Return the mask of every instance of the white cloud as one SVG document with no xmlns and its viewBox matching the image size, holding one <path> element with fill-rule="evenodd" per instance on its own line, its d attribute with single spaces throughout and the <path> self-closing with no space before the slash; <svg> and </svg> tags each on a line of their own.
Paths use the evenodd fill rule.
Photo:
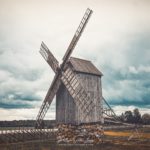
<svg viewBox="0 0 150 150">
<path fill-rule="evenodd" d="M 139 74 L 137 73 L 143 72 L 150 73 L 150 66 L 145 66 L 141 65 L 138 67 L 130 66 L 129 68 L 129 72 L 135 74 Z"/>
<path fill-rule="evenodd" d="M 0 120 L 22 120 L 26 119 L 24 120 L 30 119 L 28 120 L 32 119 L 36 119 L 37 114 L 39 110 L 38 108 L 34 108 L 30 109 L 26 108 L 22 109 L 6 109 L 0 108 L 1 115 Z M 49 111 L 47 114 L 45 119 L 47 119 L 51 120 L 55 119 L 55 112 L 53 111 Z"/>
<path fill-rule="evenodd" d="M 136 74 L 138 73 L 137 69 L 133 66 L 130 66 L 129 68 L 129 72 Z"/>
<path fill-rule="evenodd" d="M 116 114 L 119 115 L 120 115 L 126 111 L 132 111 L 136 108 L 138 108 L 140 113 L 143 115 L 145 113 L 150 113 L 150 112 L 149 108 L 146 108 L 136 107 L 132 105 L 130 106 L 123 106 L 119 105 L 121 106 L 117 105 L 119 106 L 114 106 L 112 107 Z"/>
<path fill-rule="evenodd" d="M 0 70 L 0 82 L 7 80 L 11 75 L 10 72 L 2 70 Z"/>
</svg>

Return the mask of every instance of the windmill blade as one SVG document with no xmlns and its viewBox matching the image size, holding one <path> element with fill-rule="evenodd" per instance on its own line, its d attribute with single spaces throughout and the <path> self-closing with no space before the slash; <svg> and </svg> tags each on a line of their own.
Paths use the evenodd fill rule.
<svg viewBox="0 0 150 150">
<path fill-rule="evenodd" d="M 60 76 L 62 75 L 59 73 L 57 74 L 56 74 L 50 87 L 45 98 L 43 102 L 43 104 L 42 104 L 36 119 L 36 124 L 39 129 L 40 125 L 41 127 L 42 121 L 44 118 L 50 106 L 53 99 L 56 94 L 57 90 L 58 90 L 61 83 Z"/>
<path fill-rule="evenodd" d="M 67 61 L 76 45 L 83 31 L 84 30 L 87 23 L 92 13 L 92 10 L 88 8 L 87 9 L 78 27 L 76 31 L 70 44 L 63 58 L 64 63 Z"/>
<path fill-rule="evenodd" d="M 83 114 L 82 117 L 83 115 L 83 120 L 86 119 L 86 118 L 91 111 L 92 110 L 96 107 L 93 100 L 92 99 L 88 94 L 79 81 L 76 75 L 72 70 L 73 69 L 68 68 L 62 75 L 61 79 L 64 84 L 66 87 L 68 91 L 72 97 L 75 103 Z"/>
<path fill-rule="evenodd" d="M 53 70 L 56 74 L 58 67 L 59 69 L 59 63 L 55 57 L 53 55 L 48 48 L 44 43 L 43 41 L 41 44 L 40 51 L 39 51 L 43 57 L 47 62 Z"/>
</svg>

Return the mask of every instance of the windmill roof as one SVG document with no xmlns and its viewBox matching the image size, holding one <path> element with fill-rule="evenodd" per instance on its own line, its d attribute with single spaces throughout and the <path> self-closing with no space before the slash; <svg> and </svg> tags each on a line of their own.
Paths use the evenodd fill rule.
<svg viewBox="0 0 150 150">
<path fill-rule="evenodd" d="M 101 76 L 103 75 L 93 64 L 91 61 L 81 59 L 77 58 L 71 57 L 69 61 L 73 67 L 73 69 L 77 72 L 85 73 L 90 74 Z"/>
</svg>

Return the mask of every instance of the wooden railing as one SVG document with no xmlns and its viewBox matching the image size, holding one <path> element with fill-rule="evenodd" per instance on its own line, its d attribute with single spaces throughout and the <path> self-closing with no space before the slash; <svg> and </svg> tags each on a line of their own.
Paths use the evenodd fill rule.
<svg viewBox="0 0 150 150">
<path fill-rule="evenodd" d="M 22 129 L 18 130 L 0 130 L 0 144 L 8 143 L 12 143 L 23 142 L 27 141 L 42 140 L 55 140 L 55 136 L 56 130 L 52 129 Z"/>
</svg>

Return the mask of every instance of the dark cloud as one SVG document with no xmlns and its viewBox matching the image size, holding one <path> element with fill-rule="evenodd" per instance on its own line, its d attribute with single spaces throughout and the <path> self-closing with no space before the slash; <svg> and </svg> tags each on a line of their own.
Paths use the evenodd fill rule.
<svg viewBox="0 0 150 150">
<path fill-rule="evenodd" d="M 11 109 L 16 108 L 33 108 L 37 105 L 34 105 L 39 101 L 41 100 L 41 97 L 36 95 L 36 94 L 29 92 L 31 93 L 26 93 L 26 92 L 25 90 L 22 94 L 21 92 L 20 94 L 14 91 L 8 91 L 6 94 L 4 91 L 4 93 L 0 95 L 0 108 L 10 108 L 8 109 L 13 108 Z"/>
<path fill-rule="evenodd" d="M 117 101 L 114 99 L 109 100 L 109 104 L 113 106 L 121 105 L 122 106 L 134 106 L 144 108 L 149 108 L 150 106 L 149 101 L 149 97 L 145 97 L 145 95 L 142 100 L 143 101 L 137 101 L 133 99 L 122 99 L 118 101 L 117 99 Z"/>
<path fill-rule="evenodd" d="M 20 100 L 27 101 L 35 101 L 36 100 L 37 101 L 42 99 L 38 96 L 32 94 L 34 93 L 31 94 L 25 95 L 18 94 L 14 95 L 14 99 L 18 100 L 22 99 Z"/>
<path fill-rule="evenodd" d="M 34 108 L 30 105 L 32 104 L 26 104 L 18 103 L 12 104 L 14 103 L 6 103 L 0 102 L 0 108 L 10 109 L 14 109 L 18 108 L 16 109 L 25 108 Z"/>
<path fill-rule="evenodd" d="M 150 105 L 150 45 L 149 41 L 150 37 L 148 31 L 147 34 L 137 34 L 133 36 L 128 38 L 128 42 L 126 46 L 121 48 L 125 50 L 122 53 L 123 57 L 122 55 L 124 61 L 120 60 L 118 60 L 118 64 L 124 63 L 123 67 L 118 67 L 113 64 L 107 64 L 107 63 L 103 65 L 104 72 L 103 83 L 104 94 L 108 99 L 109 103 L 112 105 L 116 105 L 129 106 L 131 105 L 141 107 L 145 107 L 145 108 Z M 135 36 L 134 40 L 133 38 Z"/>
</svg>

